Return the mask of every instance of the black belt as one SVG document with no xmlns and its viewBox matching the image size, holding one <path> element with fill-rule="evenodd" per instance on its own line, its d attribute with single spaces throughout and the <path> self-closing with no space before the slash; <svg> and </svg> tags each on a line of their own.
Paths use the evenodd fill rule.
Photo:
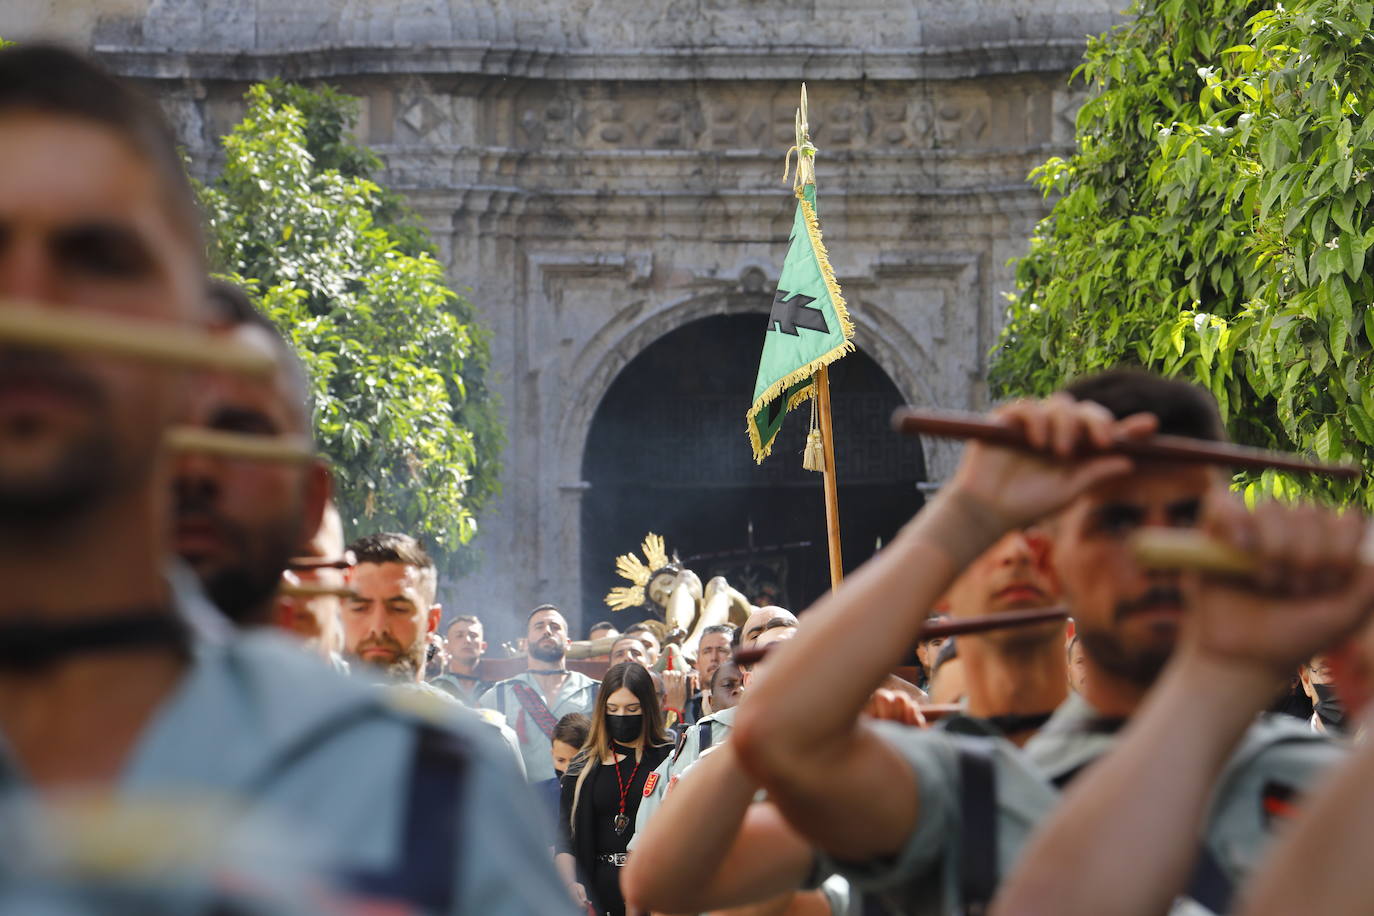
<svg viewBox="0 0 1374 916">
<path fill-rule="evenodd" d="M 623 853 L 603 854 L 597 856 L 597 861 L 619 867 L 623 867 L 626 863 L 628 858 L 628 853 Z"/>
</svg>

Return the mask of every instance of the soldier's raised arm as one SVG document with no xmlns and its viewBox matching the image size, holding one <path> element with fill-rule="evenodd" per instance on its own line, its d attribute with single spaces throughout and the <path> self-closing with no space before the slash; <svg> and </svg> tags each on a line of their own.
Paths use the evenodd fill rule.
<svg viewBox="0 0 1374 916">
<path fill-rule="evenodd" d="M 1139 416 L 1117 421 L 1099 405 L 1058 396 L 1044 402 L 1021 402 L 998 410 L 1000 419 L 1023 427 L 1035 452 L 971 444 L 952 482 L 876 557 L 808 612 L 803 632 L 759 680 L 740 708 L 734 740 L 743 765 L 763 786 L 793 826 L 819 848 L 842 860 L 859 860 L 892 855 L 904 846 L 921 812 L 916 773 L 891 746 L 857 721 L 866 702 L 915 640 L 930 607 L 967 564 L 1006 532 L 1057 510 L 1097 482 L 1131 471 L 1131 460 L 1117 456 L 1073 460 L 1079 445 L 1091 443 L 1106 447 L 1114 435 L 1147 436 L 1156 428 L 1153 417 Z"/>
</svg>

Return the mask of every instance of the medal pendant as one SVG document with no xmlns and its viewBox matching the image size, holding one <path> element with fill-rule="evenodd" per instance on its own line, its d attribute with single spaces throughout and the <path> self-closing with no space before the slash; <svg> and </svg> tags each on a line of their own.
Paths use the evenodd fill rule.
<svg viewBox="0 0 1374 916">
<path fill-rule="evenodd" d="M 623 814 L 618 814 L 615 818 L 613 824 L 616 835 L 623 835 L 627 828 L 629 822 L 627 816 Z"/>
</svg>

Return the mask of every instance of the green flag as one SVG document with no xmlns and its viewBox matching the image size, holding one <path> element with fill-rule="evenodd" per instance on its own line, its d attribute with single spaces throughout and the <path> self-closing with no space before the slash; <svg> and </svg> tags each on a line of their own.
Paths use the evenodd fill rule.
<svg viewBox="0 0 1374 916">
<path fill-rule="evenodd" d="M 813 375 L 820 369 L 852 350 L 853 327 L 825 250 L 816 213 L 815 183 L 807 183 L 796 191 L 798 202 L 787 252 L 769 318 L 752 403 L 747 415 L 747 425 L 756 463 L 768 456 L 786 413 L 814 395 Z"/>
</svg>

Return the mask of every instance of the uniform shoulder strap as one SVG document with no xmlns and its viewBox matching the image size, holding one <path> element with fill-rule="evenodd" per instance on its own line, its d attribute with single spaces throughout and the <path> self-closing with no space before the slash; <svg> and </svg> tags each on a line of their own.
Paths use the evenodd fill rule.
<svg viewBox="0 0 1374 916">
<path fill-rule="evenodd" d="M 699 723 L 698 728 L 698 757 L 702 755 L 712 746 L 713 740 L 713 727 L 714 723 L 710 718 Z"/>
<path fill-rule="evenodd" d="M 991 751 L 972 742 L 961 742 L 958 748 L 958 760 L 960 776 L 960 804 L 962 827 L 959 849 L 959 881 L 964 915 L 969 916 L 982 916 L 987 910 L 996 891 L 998 867 L 997 844 L 998 839 L 996 778 Z"/>
<path fill-rule="evenodd" d="M 1234 888 L 1233 883 L 1204 841 L 1201 845 L 1186 892 L 1188 897 L 1215 913 L 1226 913 L 1230 911 Z"/>
<path fill-rule="evenodd" d="M 455 886 L 454 868 L 460 857 L 462 808 L 470 761 L 469 749 L 462 737 L 438 728 L 420 727 L 413 761 L 401 831 L 402 847 L 394 858 L 394 865 L 390 870 L 361 872 L 348 876 L 353 888 L 365 895 L 385 900 L 409 902 L 424 912 L 452 912 Z"/>
</svg>

